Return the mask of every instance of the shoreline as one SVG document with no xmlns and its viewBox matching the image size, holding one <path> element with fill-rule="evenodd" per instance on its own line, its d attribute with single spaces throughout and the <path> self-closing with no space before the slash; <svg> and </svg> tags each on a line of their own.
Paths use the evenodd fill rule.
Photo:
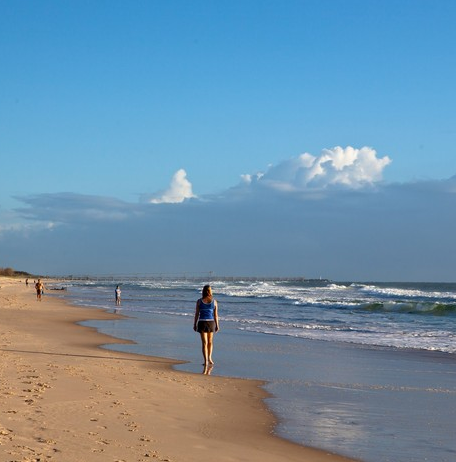
<svg viewBox="0 0 456 462">
<path fill-rule="evenodd" d="M 131 343 L 78 324 L 85 321 L 119 319 L 118 315 L 99 309 L 78 307 L 61 298 L 45 296 L 42 302 L 36 302 L 34 289 L 20 281 L 0 278 L 0 300 L 4 318 L 0 329 L 1 381 L 4 392 L 0 401 L 0 450 L 16 460 L 95 461 L 102 460 L 131 461 L 138 460 L 199 461 L 212 460 L 216 452 L 218 461 L 247 460 L 278 461 L 341 462 L 355 460 L 291 442 L 272 433 L 278 421 L 265 403 L 269 393 L 261 388 L 263 381 L 204 375 L 176 370 L 171 366 L 182 363 L 172 359 L 106 349 L 101 345 Z"/>
</svg>

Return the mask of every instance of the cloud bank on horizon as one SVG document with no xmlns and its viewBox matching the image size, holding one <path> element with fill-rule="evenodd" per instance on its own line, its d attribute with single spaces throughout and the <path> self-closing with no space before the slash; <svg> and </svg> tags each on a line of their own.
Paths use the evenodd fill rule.
<svg viewBox="0 0 456 462">
<path fill-rule="evenodd" d="M 337 146 L 315 155 L 305 153 L 268 167 L 264 172 L 242 175 L 240 183 L 219 195 L 197 197 L 184 169 L 177 170 L 166 191 L 142 195 L 137 203 L 129 203 L 113 198 L 70 193 L 29 195 L 17 198 L 25 205 L 15 212 L 27 222 L 22 229 L 18 226 L 0 231 L 0 257 L 7 265 L 35 272 L 55 274 L 80 274 L 158 272 L 170 273 L 211 271 L 221 275 L 244 275 L 328 277 L 339 280 L 454 280 L 456 276 L 452 259 L 454 243 L 456 176 L 446 180 L 388 184 L 383 183 L 383 170 L 392 163 L 389 156 L 380 157 L 371 147 L 354 148 Z"/>
</svg>

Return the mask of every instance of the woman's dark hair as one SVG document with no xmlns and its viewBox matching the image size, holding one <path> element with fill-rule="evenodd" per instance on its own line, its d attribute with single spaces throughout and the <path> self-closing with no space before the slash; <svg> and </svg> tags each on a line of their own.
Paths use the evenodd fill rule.
<svg viewBox="0 0 456 462">
<path fill-rule="evenodd" d="M 205 285 L 202 290 L 202 298 L 208 298 L 212 299 L 211 288 L 211 286 L 209 285 Z"/>
</svg>

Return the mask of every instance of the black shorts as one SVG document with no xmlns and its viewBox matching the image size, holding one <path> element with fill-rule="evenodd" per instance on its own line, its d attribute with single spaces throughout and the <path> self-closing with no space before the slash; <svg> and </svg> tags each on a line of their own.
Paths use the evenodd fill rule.
<svg viewBox="0 0 456 462">
<path fill-rule="evenodd" d="M 204 321 L 198 321 L 197 328 L 197 332 L 202 333 L 215 332 L 216 326 L 216 324 L 214 320 L 206 321 L 202 320 Z"/>
</svg>

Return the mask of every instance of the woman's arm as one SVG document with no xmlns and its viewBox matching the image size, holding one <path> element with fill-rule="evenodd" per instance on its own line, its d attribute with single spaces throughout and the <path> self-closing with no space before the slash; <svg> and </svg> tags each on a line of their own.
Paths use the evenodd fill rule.
<svg viewBox="0 0 456 462">
<path fill-rule="evenodd" d="M 216 326 L 216 333 L 219 329 L 219 325 L 218 312 L 218 305 L 216 300 L 214 300 L 214 318 Z"/>
<path fill-rule="evenodd" d="M 196 303 L 195 313 L 194 320 L 194 325 L 193 327 L 194 331 L 197 331 L 197 324 L 199 316 L 199 299 Z"/>
</svg>

